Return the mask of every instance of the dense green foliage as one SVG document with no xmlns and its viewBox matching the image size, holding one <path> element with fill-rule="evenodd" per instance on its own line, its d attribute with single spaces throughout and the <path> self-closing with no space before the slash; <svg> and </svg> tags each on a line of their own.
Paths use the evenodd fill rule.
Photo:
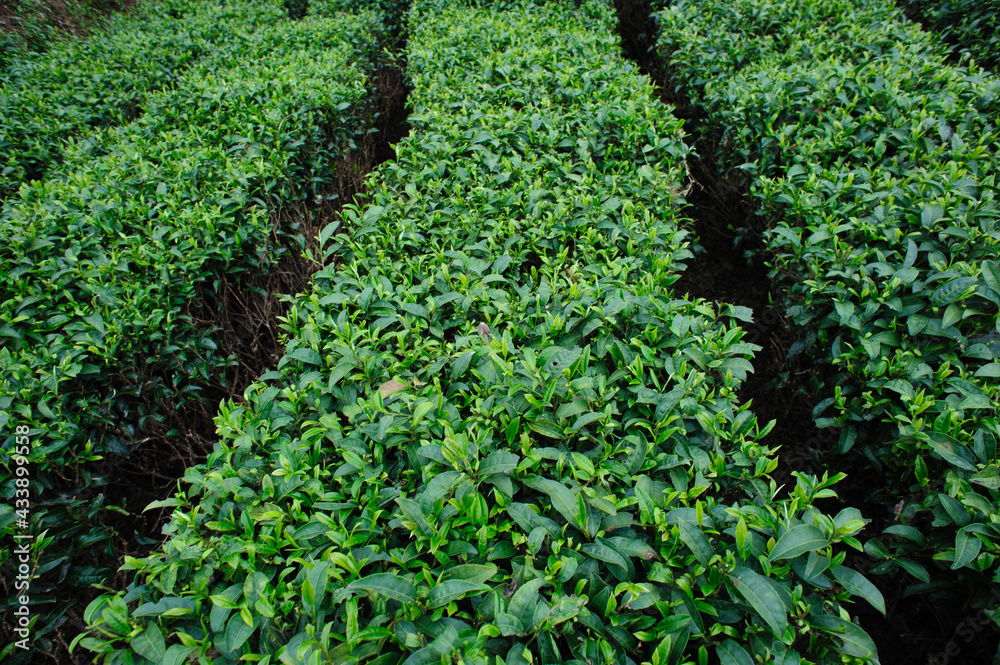
<svg viewBox="0 0 1000 665">
<path fill-rule="evenodd" d="M 873 556 L 885 560 L 875 572 L 892 572 L 900 566 L 921 580 L 910 591 L 946 591 L 958 576 L 979 582 L 984 604 L 989 581 L 1000 575 L 1000 471 L 997 464 L 998 410 L 1000 403 L 1000 277 L 997 187 L 1000 104 L 1000 81 L 981 72 L 947 65 L 939 44 L 905 19 L 892 3 L 842 0 L 703 0 L 677 3 L 660 14 L 662 52 L 704 112 L 719 141 L 721 160 L 744 175 L 759 205 L 773 273 L 785 295 L 784 305 L 812 353 L 837 368 L 815 413 L 820 427 L 841 426 L 836 452 L 859 451 L 884 473 L 886 484 L 872 496 L 900 515 L 881 540 L 866 547 Z"/>
<path fill-rule="evenodd" d="M 1000 0 L 901 0 L 900 4 L 927 27 L 939 32 L 946 40 L 953 43 L 961 49 L 968 49 L 980 66 L 996 71 L 1000 62 Z"/>
<path fill-rule="evenodd" d="M 88 30 L 96 29 L 107 23 L 107 15 L 126 8 L 126 2 L 117 0 L 6 0 L 0 10 L 0 71 L 6 68 L 9 62 L 27 54 L 38 54 L 47 51 L 65 38 L 72 38 Z M 134 6 L 128 6 L 128 10 L 134 10 Z M 175 2 L 185 0 L 169 0 Z"/>
<path fill-rule="evenodd" d="M 190 66 L 209 55 L 221 52 L 237 56 L 240 41 L 257 26 L 271 24 L 280 16 L 269 3 L 220 4 L 194 0 L 174 0 L 168 4 L 148 3 L 134 16 L 120 17 L 107 29 L 85 39 L 64 41 L 44 54 L 33 54 L 13 59 L 0 74 L 0 201 L 14 193 L 22 183 L 44 177 L 49 170 L 58 166 L 68 139 L 86 135 L 92 128 L 114 126 L 130 122 L 146 111 L 150 94 L 173 87 Z M 215 56 L 215 64 L 227 62 Z"/>
<path fill-rule="evenodd" d="M 126 455 L 164 399 L 177 404 L 195 396 L 212 372 L 229 363 L 217 350 L 210 330 L 195 324 L 186 313 L 224 275 L 231 281 L 242 273 L 263 271 L 279 256 L 270 209 L 280 202 L 305 197 L 329 179 L 337 161 L 353 149 L 372 124 L 368 81 L 380 50 L 381 21 L 374 13 L 330 19 L 276 20 L 268 26 L 241 25 L 240 38 L 196 66 L 173 89 L 146 96 L 147 113 L 131 124 L 94 133 L 87 140 L 68 146 L 59 174 L 23 187 L 3 208 L 0 272 L 8 276 L 0 306 L 0 427 L 31 427 L 32 532 L 48 534 L 38 544 L 33 596 L 42 599 L 56 584 L 87 585 L 105 579 L 110 571 L 72 564 L 79 552 L 97 553 L 109 547 L 109 528 L 102 519 L 102 486 L 112 479 L 94 474 L 90 462 L 108 454 Z M 5 454 L 0 472 L 5 490 L 12 496 L 13 461 Z M 13 531 L 12 501 L 0 508 L 0 527 Z M 5 451 L 13 450 L 13 434 L 5 440 Z"/>
<path fill-rule="evenodd" d="M 784 500 L 768 475 L 777 462 L 757 440 L 767 431 L 735 397 L 756 347 L 741 342 L 744 308 L 675 298 L 670 288 L 689 257 L 679 189 L 688 153 L 677 121 L 619 51 L 609 6 L 601 2 L 511 5 L 508 11 L 422 1 L 412 7 L 407 52 L 413 132 L 396 147 L 397 158 L 371 178 L 368 206 L 350 208 L 322 233 L 328 263 L 286 318 L 287 349 L 279 366 L 247 390 L 245 406 L 226 405 L 217 418 L 220 441 L 206 463 L 187 471 L 163 548 L 146 558 L 126 560 L 137 579 L 126 591 L 97 599 L 85 614 L 93 634 L 81 643 L 110 662 L 255 661 L 262 663 L 652 663 L 759 662 L 874 662 L 872 640 L 849 619 L 852 594 L 883 610 L 881 596 L 863 576 L 843 565 L 843 546 L 865 525 L 853 508 L 831 518 L 812 506 L 837 479 L 803 478 Z"/>
</svg>

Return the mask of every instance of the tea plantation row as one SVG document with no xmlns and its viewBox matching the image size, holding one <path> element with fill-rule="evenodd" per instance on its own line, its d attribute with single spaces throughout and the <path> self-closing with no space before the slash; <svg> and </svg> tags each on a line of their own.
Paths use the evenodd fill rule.
<svg viewBox="0 0 1000 665">
<path fill-rule="evenodd" d="M 35 603 L 51 602 L 54 589 L 105 581 L 110 571 L 79 564 L 110 552 L 111 531 L 103 517 L 103 487 L 115 479 L 94 474 L 91 462 L 111 454 L 128 455 L 128 446 L 145 435 L 147 420 L 159 417 L 158 404 L 196 399 L 198 388 L 228 362 L 204 325 L 196 325 L 187 313 L 221 278 L 265 271 L 279 253 L 274 236 L 292 232 L 276 228 L 271 213 L 280 202 L 303 198 L 330 178 L 336 164 L 371 130 L 372 100 L 369 81 L 381 59 L 382 20 L 373 13 L 289 22 L 277 4 L 249 8 L 237 2 L 205 15 L 231 16 L 221 27 L 234 32 L 167 89 L 144 96 L 145 113 L 130 125 L 92 132 L 85 141 L 66 145 L 61 164 L 42 180 L 25 185 L 3 206 L 0 272 L 8 276 L 0 301 L 0 427 L 30 426 L 30 485 L 19 479 L 15 503 L 13 434 L 6 439 L 1 473 L 8 500 L 0 511 L 0 523 L 7 534 L 15 533 L 15 508 L 30 506 L 31 528 L 37 539 L 31 592 Z M 63 603 L 32 613 L 36 638 L 66 618 Z"/>
<path fill-rule="evenodd" d="M 45 54 L 13 59 L 0 72 L 0 201 L 14 194 L 22 183 L 42 178 L 50 169 L 59 165 L 68 139 L 85 140 L 90 129 L 126 124 L 144 113 L 150 94 L 173 87 L 192 65 L 216 53 L 215 64 L 228 62 L 218 57 L 221 51 L 237 57 L 240 39 L 257 26 L 272 23 L 279 14 L 268 6 L 219 5 L 195 0 L 171 0 L 167 2 L 144 2 L 132 17 L 119 16 L 108 29 L 83 40 L 66 40 Z"/>
<path fill-rule="evenodd" d="M 315 275 L 312 291 L 298 297 L 286 321 L 287 351 L 278 368 L 247 389 L 245 405 L 227 404 L 216 418 L 221 441 L 206 463 L 188 470 L 161 550 L 125 564 L 137 577 L 126 591 L 97 598 L 85 614 L 93 632 L 80 643 L 107 662 L 412 663 L 613 663 L 752 662 L 864 662 L 874 655 L 872 640 L 850 619 L 851 603 L 867 601 L 884 611 L 881 596 L 862 575 L 843 565 L 845 547 L 865 525 L 854 508 L 829 517 L 813 506 L 837 479 L 802 477 L 787 499 L 773 500 L 775 458 L 758 440 L 767 432 L 735 397 L 756 347 L 742 342 L 743 308 L 677 298 L 670 288 L 690 256 L 680 189 L 687 155 L 680 122 L 657 100 L 647 79 L 621 58 L 609 2 L 507 4 L 504 9 L 422 0 L 411 6 L 407 52 L 413 132 L 396 147 L 397 159 L 371 178 L 369 205 L 350 208 L 321 234 L 329 266 Z"/>
<path fill-rule="evenodd" d="M 901 0 L 900 5 L 928 28 L 938 32 L 946 39 L 960 49 L 969 51 L 978 64 L 995 72 L 1000 64 L 1000 0 Z"/>
<path fill-rule="evenodd" d="M 872 497 L 898 516 L 865 550 L 882 562 L 872 571 L 890 574 L 900 566 L 916 578 L 909 593 L 933 593 L 938 600 L 970 581 L 979 591 L 975 606 L 985 606 L 992 583 L 1000 581 L 1000 474 L 997 459 L 1000 395 L 1000 222 L 997 195 L 1000 101 L 1000 81 L 981 70 L 948 65 L 937 42 L 904 19 L 891 2 L 751 0 L 697 0 L 677 2 L 659 15 L 662 53 L 702 110 L 720 146 L 719 159 L 743 175 L 757 201 L 773 275 L 808 353 L 836 368 L 814 413 L 821 427 L 841 427 L 834 453 L 857 451 L 880 470 L 885 484 Z"/>
</svg>

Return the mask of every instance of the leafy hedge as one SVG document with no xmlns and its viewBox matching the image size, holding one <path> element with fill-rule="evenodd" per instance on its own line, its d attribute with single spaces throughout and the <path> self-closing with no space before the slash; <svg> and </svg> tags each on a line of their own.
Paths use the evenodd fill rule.
<svg viewBox="0 0 1000 665">
<path fill-rule="evenodd" d="M 676 3 L 660 14 L 662 52 L 703 111 L 720 144 L 720 159 L 745 177 L 759 204 L 774 278 L 783 290 L 788 314 L 802 332 L 801 344 L 838 370 L 814 412 L 820 427 L 841 427 L 836 452 L 859 451 L 885 474 L 886 485 L 872 495 L 899 516 L 882 537 L 867 544 L 867 551 L 884 562 L 873 570 L 888 573 L 901 567 L 921 580 L 909 592 L 954 588 L 954 575 L 981 582 L 1000 581 L 1000 469 L 997 462 L 998 412 L 1000 405 L 1000 274 L 997 187 L 1000 103 L 1000 82 L 980 70 L 949 66 L 937 42 L 906 20 L 891 3 L 842 0 L 705 0 Z M 989 585 L 979 584 L 984 605 Z"/>
<path fill-rule="evenodd" d="M 981 66 L 996 71 L 1000 65 L 1000 0 L 901 0 L 900 5 L 925 26 L 940 33 L 943 38 L 963 49 L 967 49 Z"/>
<path fill-rule="evenodd" d="M 38 536 L 32 598 L 41 603 L 56 585 L 88 585 L 106 578 L 111 571 L 73 564 L 81 552 L 97 553 L 108 547 L 111 529 L 102 523 L 103 486 L 112 479 L 97 475 L 91 462 L 109 454 L 127 455 L 164 399 L 177 404 L 194 397 L 213 371 L 229 363 L 212 341 L 212 331 L 196 325 L 184 312 L 213 289 L 218 279 L 266 269 L 276 257 L 269 208 L 282 201 L 304 197 L 331 177 L 336 162 L 353 149 L 372 124 L 368 80 L 379 52 L 382 27 L 377 14 L 361 14 L 333 19 L 284 20 L 243 35 L 240 49 L 219 52 L 220 62 L 205 62 L 176 88 L 148 98 L 148 113 L 131 125 L 106 131 L 95 144 L 67 152 L 65 176 L 29 184 L 4 206 L 0 271 L 9 276 L 0 304 L 0 427 L 30 426 L 32 530 Z M 1 477 L 8 500 L 13 493 L 13 433 L 4 440 Z M 0 508 L 0 527 L 13 531 L 12 500 Z"/>
<path fill-rule="evenodd" d="M 0 74 L 9 61 L 23 56 L 27 53 L 34 54 L 46 53 L 65 39 L 72 39 L 107 25 L 117 18 L 113 12 L 135 12 L 142 1 L 130 3 L 119 0 L 77 0 L 61 3 L 46 2 L 46 0 L 5 0 L 2 30 L 0 30 Z M 171 4 L 187 0 L 168 0 Z"/>
<path fill-rule="evenodd" d="M 174 0 L 169 3 L 144 3 L 135 16 L 119 16 L 108 29 L 84 39 L 68 40 L 44 54 L 33 54 L 12 60 L 0 78 L 0 161 L 0 201 L 14 194 L 22 183 L 42 178 L 59 164 L 68 139 L 79 136 L 86 137 L 92 128 L 115 126 L 130 122 L 145 112 L 150 94 L 173 87 L 193 64 L 214 54 L 218 64 L 220 49 L 236 57 L 242 36 L 260 26 L 274 23 L 281 15 L 271 3 L 225 3 L 196 0 Z"/>
<path fill-rule="evenodd" d="M 868 580 L 841 564 L 863 522 L 852 508 L 830 518 L 813 505 L 838 478 L 802 478 L 787 499 L 772 501 L 774 458 L 757 440 L 767 431 L 735 397 L 756 347 L 742 342 L 742 307 L 678 299 L 669 291 L 689 253 L 679 190 L 687 155 L 680 124 L 656 99 L 648 81 L 620 57 L 610 6 L 600 2 L 515 4 L 505 11 L 423 1 L 411 8 L 408 50 L 413 132 L 396 147 L 397 159 L 372 176 L 369 206 L 352 208 L 322 233 L 329 265 L 314 276 L 313 290 L 297 298 L 284 325 L 289 341 L 281 364 L 246 391 L 246 406 L 226 405 L 216 419 L 220 439 L 209 460 L 187 472 L 161 551 L 126 563 L 137 579 L 125 592 L 99 597 L 85 613 L 93 634 L 80 642 L 109 662 L 203 662 L 530 663 L 705 663 L 713 652 L 722 663 L 771 662 L 874 662 L 874 647 L 843 604 L 856 594 L 882 610 L 882 599 Z"/>
</svg>

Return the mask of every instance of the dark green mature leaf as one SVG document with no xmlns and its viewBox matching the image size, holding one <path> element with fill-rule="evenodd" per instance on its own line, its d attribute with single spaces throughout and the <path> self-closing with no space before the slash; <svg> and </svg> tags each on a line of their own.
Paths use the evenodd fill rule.
<svg viewBox="0 0 1000 665">
<path fill-rule="evenodd" d="M 855 624 L 838 617 L 827 615 L 810 615 L 810 623 L 817 628 L 835 636 L 840 639 L 842 643 L 841 650 L 843 654 L 865 658 L 873 658 L 876 654 L 876 646 L 868 634 Z"/>
<path fill-rule="evenodd" d="M 740 596 L 748 602 L 774 632 L 776 637 L 781 638 L 787 628 L 787 613 L 784 601 L 771 586 L 765 577 L 747 568 L 737 567 L 732 574 L 733 586 Z"/>
<path fill-rule="evenodd" d="M 542 578 L 535 578 L 520 585 L 511 597 L 507 606 L 507 613 L 527 629 L 534 625 L 534 613 L 540 597 L 539 590 L 548 583 Z"/>
<path fill-rule="evenodd" d="M 415 584 L 393 573 L 376 573 L 354 581 L 347 585 L 347 590 L 372 592 L 401 602 L 416 602 L 417 595 Z"/>
<path fill-rule="evenodd" d="M 926 569 L 922 565 L 911 560 L 905 557 L 898 557 L 893 561 L 907 572 L 922 582 L 927 584 L 930 580 L 930 577 Z"/>
<path fill-rule="evenodd" d="M 768 558 L 772 561 L 793 558 L 801 554 L 819 549 L 828 545 L 829 541 L 819 528 L 811 525 L 801 524 L 786 531 L 775 544 Z"/>
<path fill-rule="evenodd" d="M 982 547 L 982 542 L 979 538 L 969 531 L 970 527 L 975 525 L 968 525 L 959 530 L 955 542 L 955 558 L 951 566 L 953 570 L 960 568 L 969 564 L 974 561 L 979 554 Z"/>
<path fill-rule="evenodd" d="M 462 580 L 476 584 L 483 584 L 499 572 L 499 568 L 493 564 L 461 564 L 445 570 L 442 574 L 442 580 L 454 579 L 455 580 Z"/>
<path fill-rule="evenodd" d="M 782 642 L 774 641 L 771 646 L 773 660 L 772 665 L 800 665 L 801 659 L 799 654 L 795 651 L 787 647 Z"/>
<path fill-rule="evenodd" d="M 492 453 L 480 462 L 477 472 L 480 476 L 484 478 L 497 473 L 506 473 L 515 469 L 521 458 L 516 454 L 504 451 L 498 451 Z"/>
<path fill-rule="evenodd" d="M 242 647 L 251 636 L 255 630 L 255 626 L 246 624 L 240 613 L 236 613 L 229 620 L 227 624 L 224 636 L 224 644 L 226 649 L 230 652 L 235 652 Z"/>
<path fill-rule="evenodd" d="M 166 597 L 154 603 L 146 603 L 136 608 L 132 613 L 132 617 L 149 616 L 178 616 L 193 613 L 195 609 L 195 603 L 191 600 L 186 598 Z"/>
<path fill-rule="evenodd" d="M 624 556 L 606 543 L 597 542 L 599 543 L 587 543 L 581 546 L 581 550 L 597 560 L 602 561 L 616 567 L 618 571 L 617 575 L 620 580 L 625 581 L 634 575 L 634 570 L 627 556 Z"/>
<path fill-rule="evenodd" d="M 974 458 L 967 448 L 950 436 L 946 434 L 938 432 L 929 432 L 927 442 L 935 452 L 936 452 L 947 462 L 963 470 L 973 472 L 977 471 Z"/>
<path fill-rule="evenodd" d="M 433 608 L 443 606 L 453 601 L 471 594 L 479 593 L 490 590 L 487 585 L 458 579 L 449 579 L 441 582 L 432 589 L 428 595 L 428 607 Z"/>
<path fill-rule="evenodd" d="M 543 436 L 553 439 L 563 439 L 565 435 L 563 428 L 553 421 L 539 417 L 529 422 L 529 428 Z"/>
<path fill-rule="evenodd" d="M 845 566 L 839 566 L 830 570 L 830 574 L 848 591 L 852 594 L 863 598 L 885 616 L 885 602 L 880 590 L 860 573 Z"/>
<path fill-rule="evenodd" d="M 535 477 L 530 479 L 525 479 L 525 484 L 548 495 L 554 508 L 573 526 L 587 534 L 587 529 L 585 521 L 586 507 L 579 499 L 579 491 L 574 492 L 561 483 L 547 478 Z"/>
<path fill-rule="evenodd" d="M 945 493 L 938 493 L 937 497 L 948 516 L 960 527 L 964 527 L 970 524 L 971 518 L 968 511 L 965 506 L 955 498 Z"/>
<path fill-rule="evenodd" d="M 695 523 L 680 518 L 677 523 L 680 537 L 682 541 L 692 552 L 700 563 L 707 566 L 713 553 L 712 545 L 704 533 L 698 527 Z"/>
<path fill-rule="evenodd" d="M 315 351 L 308 348 L 298 348 L 286 356 L 289 358 L 301 361 L 307 364 L 316 365 L 322 365 L 322 357 Z"/>
<path fill-rule="evenodd" d="M 144 630 L 130 640 L 130 642 L 135 651 L 144 657 L 156 662 L 160 662 L 163 658 L 165 650 L 165 642 L 161 631 L 156 623 L 149 623 Z"/>
<path fill-rule="evenodd" d="M 753 660 L 744 648 L 735 641 L 731 639 L 727 638 L 716 647 L 716 654 L 718 655 L 721 665 L 753 665 Z"/>
</svg>

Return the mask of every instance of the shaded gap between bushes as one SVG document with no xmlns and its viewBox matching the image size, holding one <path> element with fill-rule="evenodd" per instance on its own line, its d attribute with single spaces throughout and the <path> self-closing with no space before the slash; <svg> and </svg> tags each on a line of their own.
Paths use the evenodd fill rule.
<svg viewBox="0 0 1000 665">
<path fill-rule="evenodd" d="M 912 0 L 896 0 L 895 4 L 906 19 L 918 24 L 926 32 L 935 35 L 947 49 L 946 58 L 949 63 L 955 66 L 967 65 L 966 57 L 971 56 L 977 65 L 991 73 L 997 74 L 1000 67 L 1000 62 L 997 57 L 992 57 L 982 53 L 977 56 L 973 48 L 961 38 L 948 30 L 948 26 L 937 23 L 923 11 L 926 3 L 916 2 Z M 987 33 L 987 27 L 983 26 L 981 36 L 985 37 Z M 1000 6 L 996 9 L 1000 13 Z"/>
<path fill-rule="evenodd" d="M 696 156 L 687 160 L 691 181 L 685 214 L 690 217 L 696 245 L 694 255 L 674 287 L 676 293 L 717 302 L 726 302 L 753 309 L 753 323 L 743 324 L 746 342 L 762 346 L 753 359 L 754 370 L 739 390 L 740 403 L 752 400 L 754 413 L 762 424 L 775 420 L 775 427 L 763 441 L 772 447 L 782 446 L 778 452 L 779 466 L 772 476 L 787 488 L 795 483 L 791 471 L 813 472 L 820 469 L 816 465 L 816 446 L 836 436 L 816 428 L 812 418 L 813 401 L 806 392 L 817 369 L 789 359 L 787 354 L 796 339 L 775 296 L 766 266 L 759 252 L 763 248 L 759 239 L 750 232 L 756 207 L 746 191 L 723 173 L 715 162 L 716 148 L 701 130 L 705 120 L 671 76 L 668 65 L 655 53 L 656 27 L 648 1 L 614 0 L 619 19 L 618 30 L 624 52 L 651 80 L 661 101 L 674 108 L 674 114 L 683 120 L 689 142 L 693 140 Z"/>
<path fill-rule="evenodd" d="M 764 263 L 765 249 L 754 222 L 755 206 L 745 187 L 720 169 L 715 160 L 717 146 L 709 124 L 673 76 L 668 63 L 655 50 L 657 30 L 649 0 L 614 0 L 622 50 L 652 81 L 661 100 L 674 108 L 698 154 L 688 161 L 692 187 L 687 197 L 696 243 L 695 256 L 673 288 L 680 294 L 750 307 L 753 311 L 753 324 L 745 324 L 746 341 L 762 346 L 753 361 L 754 370 L 739 392 L 740 403 L 753 400 L 753 410 L 761 424 L 775 420 L 775 427 L 762 442 L 778 450 L 779 466 L 771 476 L 787 491 L 795 482 L 792 471 L 821 475 L 833 459 L 828 451 L 840 439 L 837 428 L 816 428 L 812 413 L 822 387 L 834 373 L 834 367 L 789 354 L 798 337 L 786 316 Z M 926 597 L 907 598 L 902 594 L 915 579 L 900 571 L 892 575 L 868 574 L 878 561 L 863 553 L 849 553 L 847 564 L 863 573 L 878 586 L 886 601 L 887 618 L 860 599 L 850 609 L 875 642 L 883 665 L 946 663 L 960 654 L 962 663 L 989 663 L 996 644 L 990 644 L 991 632 L 968 616 L 945 614 Z M 883 483 L 877 472 L 857 456 L 836 458 L 836 470 L 847 471 L 848 477 L 835 487 L 840 499 L 824 499 L 819 507 L 831 514 L 851 505 L 872 521 L 858 537 L 863 542 L 878 536 L 894 520 L 883 505 L 870 499 L 870 492 Z"/>
<path fill-rule="evenodd" d="M 173 510 L 168 507 L 142 512 L 150 503 L 172 497 L 187 468 L 205 461 L 215 444 L 214 418 L 222 401 L 243 402 L 243 392 L 262 374 L 276 366 L 284 351 L 279 338 L 279 318 L 289 310 L 289 297 L 307 290 L 313 273 L 323 266 L 304 257 L 305 249 L 320 258 L 318 231 L 336 218 L 346 203 L 362 204 L 366 197 L 365 182 L 369 174 L 382 163 L 395 159 L 394 144 L 409 133 L 407 101 L 409 92 L 402 61 L 383 68 L 375 78 L 374 128 L 357 149 L 338 163 L 332 181 L 315 197 L 278 206 L 271 211 L 272 228 L 281 256 L 268 273 L 242 279 L 226 277 L 202 290 L 202 301 L 192 305 L 186 314 L 202 326 L 216 329 L 214 338 L 224 356 L 233 358 L 232 364 L 202 388 L 202 398 L 179 405 L 175 403 L 143 404 L 146 409 L 155 410 L 163 419 L 148 425 L 140 444 L 127 456 L 107 460 L 102 469 L 109 482 L 104 488 L 106 506 L 122 506 L 107 522 L 115 531 L 114 551 L 93 564 L 117 569 L 126 556 L 145 557 L 163 540 L 161 530 Z M 88 664 L 90 653 L 78 647 L 71 656 L 67 647 L 74 637 L 85 629 L 83 609 L 100 591 L 65 587 L 77 599 L 54 639 L 56 647 L 53 654 L 38 654 L 34 662 Z M 130 581 L 130 574 L 118 572 L 110 584 L 115 589 L 124 589 Z M 396 38 L 392 52 L 403 53 L 406 36 Z"/>
</svg>

